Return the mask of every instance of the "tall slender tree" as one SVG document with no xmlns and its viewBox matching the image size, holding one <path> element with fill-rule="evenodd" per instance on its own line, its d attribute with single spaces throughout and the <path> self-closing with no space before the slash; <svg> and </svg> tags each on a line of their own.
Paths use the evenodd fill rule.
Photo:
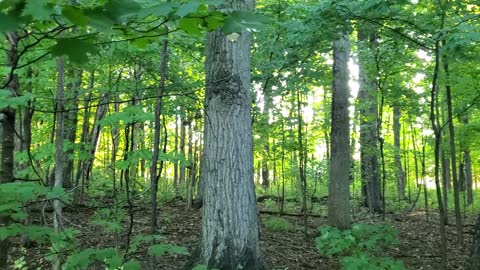
<svg viewBox="0 0 480 270">
<path fill-rule="evenodd" d="M 338 40 L 334 42 L 333 63 L 333 85 L 332 110 L 331 133 L 330 132 L 331 144 L 330 171 L 329 180 L 328 215 L 328 223 L 331 225 L 341 229 L 347 229 L 351 227 L 350 208 L 350 134 L 349 111 L 349 100 L 350 92 L 348 84 L 349 74 L 348 70 L 349 50 L 349 36 L 345 33 L 341 33 Z"/>
<path fill-rule="evenodd" d="M 365 198 L 365 203 L 371 212 L 382 212 L 381 195 L 380 171 L 378 158 L 379 154 L 379 146 L 378 148 L 379 136 L 377 127 L 378 117 L 378 107 L 377 86 L 374 80 L 374 75 L 369 70 L 369 63 L 371 63 L 371 59 L 369 59 L 370 53 L 377 41 L 377 36 L 371 25 L 359 27 L 358 33 L 358 41 L 360 42 L 359 65 L 359 74 L 360 78 L 359 83 L 360 87 L 358 95 L 358 105 L 360 108 L 360 142 L 361 164 L 362 191 Z"/>
</svg>

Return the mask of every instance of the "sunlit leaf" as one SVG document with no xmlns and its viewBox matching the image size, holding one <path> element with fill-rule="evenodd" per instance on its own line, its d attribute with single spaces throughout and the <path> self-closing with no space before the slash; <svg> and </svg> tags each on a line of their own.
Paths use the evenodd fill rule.
<svg viewBox="0 0 480 270">
<path fill-rule="evenodd" d="M 203 20 L 199 18 L 192 18 L 184 17 L 186 18 L 182 18 L 179 23 L 179 27 L 186 32 L 193 35 L 201 35 L 202 31 L 201 32 Z"/>
</svg>

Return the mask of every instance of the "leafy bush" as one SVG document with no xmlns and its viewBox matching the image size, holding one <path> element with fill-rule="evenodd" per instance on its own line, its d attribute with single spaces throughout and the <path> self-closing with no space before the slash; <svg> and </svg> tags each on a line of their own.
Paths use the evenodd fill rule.
<svg viewBox="0 0 480 270">
<path fill-rule="evenodd" d="M 282 232 L 295 231 L 295 229 L 294 225 L 287 220 L 283 218 L 279 217 L 269 217 L 265 219 L 263 223 L 266 228 L 271 231 L 278 232 Z"/>
<path fill-rule="evenodd" d="M 323 226 L 319 228 L 321 235 L 315 239 L 317 249 L 322 254 L 329 256 L 339 256 L 342 265 L 342 269 L 355 270 L 365 270 L 376 269 L 381 270 L 385 269 L 396 270 L 406 269 L 401 261 L 390 259 L 392 258 L 378 256 L 390 248 L 399 244 L 397 237 L 398 233 L 391 225 L 385 224 L 376 225 L 358 224 L 354 224 L 351 230 L 347 230 L 341 231 L 336 228 L 328 226 Z"/>
</svg>

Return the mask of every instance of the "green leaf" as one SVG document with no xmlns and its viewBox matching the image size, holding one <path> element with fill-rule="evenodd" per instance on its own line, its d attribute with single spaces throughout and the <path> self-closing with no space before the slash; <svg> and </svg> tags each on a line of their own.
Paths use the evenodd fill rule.
<svg viewBox="0 0 480 270">
<path fill-rule="evenodd" d="M 27 0 L 25 6 L 25 7 L 22 13 L 23 16 L 30 16 L 35 20 L 42 21 L 49 20 L 51 15 L 55 13 L 52 5 L 50 5 L 48 0 Z"/>
<path fill-rule="evenodd" d="M 109 0 L 102 10 L 107 14 L 109 18 L 118 23 L 126 22 L 127 21 L 136 15 L 137 12 L 141 10 L 141 6 L 137 2 L 133 0 Z"/>
<path fill-rule="evenodd" d="M 192 13 L 198 10 L 202 3 L 196 0 L 194 0 L 183 4 L 177 9 L 176 14 L 177 15 L 181 17 L 185 17 L 187 14 Z"/>
<path fill-rule="evenodd" d="M 66 55 L 73 62 L 81 64 L 88 62 L 88 53 L 92 54 L 97 52 L 97 49 L 91 43 L 84 40 L 76 39 L 72 39 L 62 38 L 60 39 L 56 39 L 57 44 L 52 47 L 52 54 L 55 56 L 61 56 Z"/>
<path fill-rule="evenodd" d="M 30 99 L 31 99 L 32 95 L 29 93 L 25 93 L 24 95 L 18 96 L 12 96 L 12 91 L 11 91 L 7 89 L 0 89 L 0 109 L 8 107 L 16 109 L 16 108 L 23 107 L 27 106 Z"/>
<path fill-rule="evenodd" d="M 203 20 L 199 18 L 192 18 L 184 17 L 186 18 L 182 18 L 179 22 L 179 27 L 187 33 L 193 35 L 201 35 L 202 33 L 201 28 L 202 30 L 202 26 Z"/>
<path fill-rule="evenodd" d="M 228 34 L 236 32 L 240 32 L 244 30 L 252 32 L 257 31 L 264 27 L 266 24 L 270 23 L 270 18 L 265 16 L 246 11 L 234 11 L 225 18 L 224 25 L 222 31 L 226 34 Z"/>
<path fill-rule="evenodd" d="M 174 11 L 179 5 L 176 3 L 161 3 L 153 5 L 147 8 L 142 9 L 139 13 L 139 17 L 141 18 L 146 17 L 150 15 L 152 15 L 160 17 L 166 17 Z"/>
<path fill-rule="evenodd" d="M 223 13 L 218 11 L 214 11 L 209 14 L 209 15 L 205 20 L 207 24 L 207 29 L 211 31 L 212 30 L 214 30 L 220 27 L 224 24 L 224 17 L 225 17 Z"/>
<path fill-rule="evenodd" d="M 63 8 L 62 13 L 70 22 L 78 26 L 86 26 L 89 21 L 89 18 L 84 14 L 83 10 L 77 8 L 72 6 L 67 6 Z"/>
<path fill-rule="evenodd" d="M 130 260 L 123 265 L 123 269 L 126 270 L 137 270 L 141 269 L 140 263 L 136 260 L 132 259 L 133 260 Z"/>
<path fill-rule="evenodd" d="M 0 12 L 0 32 L 7 33 L 5 32 L 13 31 L 18 27 L 20 23 L 18 19 L 14 17 Z"/>
</svg>

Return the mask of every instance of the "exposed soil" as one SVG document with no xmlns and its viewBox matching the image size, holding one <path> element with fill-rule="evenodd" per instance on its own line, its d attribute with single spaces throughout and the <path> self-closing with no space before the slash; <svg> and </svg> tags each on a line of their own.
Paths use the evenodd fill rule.
<svg viewBox="0 0 480 270">
<path fill-rule="evenodd" d="M 261 231 L 261 245 L 265 260 L 270 269 L 294 270 L 309 269 L 339 269 L 339 264 L 337 260 L 319 255 L 316 250 L 313 239 L 317 234 L 317 228 L 326 223 L 326 219 L 321 217 L 309 217 L 309 239 L 305 241 L 305 235 L 303 231 L 303 218 L 296 216 L 284 216 L 288 220 L 295 225 L 298 230 L 291 232 L 272 232 L 263 227 Z M 417 211 L 404 214 L 390 214 L 386 216 L 386 220 L 391 223 L 399 230 L 401 244 L 394 254 L 384 254 L 402 260 L 409 269 L 440 269 L 438 218 L 435 214 L 430 214 L 430 222 L 426 221 L 424 212 Z M 183 202 L 176 201 L 160 208 L 160 215 L 161 233 L 166 237 L 165 242 L 187 247 L 190 252 L 194 252 L 200 235 L 201 227 L 201 211 L 186 209 Z M 103 233 L 99 227 L 88 223 L 96 209 L 92 207 L 77 207 L 68 207 L 65 212 L 68 226 L 76 227 L 82 232 L 79 237 L 82 248 L 95 247 L 109 247 L 125 243 L 126 234 L 116 236 L 112 234 Z M 463 269 L 463 265 L 469 249 L 473 232 L 474 216 L 466 216 L 465 221 L 465 248 L 461 248 L 456 245 L 456 234 L 454 225 L 447 226 L 448 243 L 448 269 Z M 44 269 L 50 269 L 49 263 L 43 258 L 49 251 L 47 247 L 38 246 L 27 249 L 21 248 L 19 239 L 15 239 L 11 249 L 14 259 L 24 256 L 27 260 L 29 269 L 36 269 L 40 266 Z M 134 218 L 133 234 L 148 234 L 149 222 L 149 209 L 142 207 L 135 207 Z M 166 255 L 156 260 L 157 269 L 164 269 L 168 270 L 181 269 L 188 260 L 188 256 L 180 255 Z M 370 223 L 376 223 L 381 222 L 381 217 L 374 217 L 368 214 L 356 211 L 355 222 Z M 151 269 L 146 249 L 133 253 L 130 257 L 135 258 L 142 262 L 142 269 Z M 261 214 L 263 220 L 270 215 Z M 98 269 L 93 266 L 89 269 Z"/>
</svg>

